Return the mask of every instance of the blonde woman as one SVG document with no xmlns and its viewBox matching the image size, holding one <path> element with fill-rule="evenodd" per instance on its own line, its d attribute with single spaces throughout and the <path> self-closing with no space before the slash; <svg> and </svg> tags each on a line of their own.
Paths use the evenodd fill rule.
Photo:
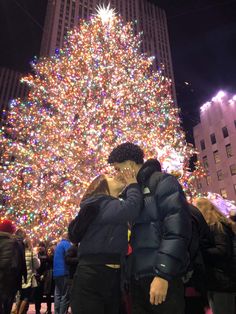
<svg viewBox="0 0 236 314">
<path fill-rule="evenodd" d="M 200 198 L 196 200 L 196 205 L 202 213 L 210 228 L 212 237 L 214 242 L 214 247 L 205 250 L 204 255 L 207 268 L 208 286 L 208 294 L 210 306 L 214 314 L 235 314 L 235 300 L 236 284 L 233 280 L 230 271 L 230 265 L 232 261 L 233 240 L 234 234 L 233 230 L 234 226 L 234 223 L 222 214 L 217 207 L 216 207 L 206 198 Z"/>
</svg>

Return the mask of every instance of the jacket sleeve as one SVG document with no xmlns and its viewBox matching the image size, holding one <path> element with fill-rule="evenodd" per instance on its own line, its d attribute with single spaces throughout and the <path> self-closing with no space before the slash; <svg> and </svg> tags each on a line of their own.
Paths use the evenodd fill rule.
<svg viewBox="0 0 236 314">
<path fill-rule="evenodd" d="M 218 226 L 212 226 L 212 233 L 214 240 L 214 247 L 211 247 L 204 251 L 204 256 L 206 259 L 206 261 L 208 261 L 214 264 L 215 261 L 224 260 L 224 261 L 231 258 L 232 252 L 231 241 L 232 243 L 231 237 L 227 229 L 223 227 L 223 231 L 219 230 L 220 229 L 216 227 Z"/>
<path fill-rule="evenodd" d="M 110 223 L 112 224 L 132 222 L 140 213 L 141 209 L 143 205 L 143 197 L 141 189 L 139 185 L 135 183 L 128 186 L 126 193 L 126 198 L 123 200 L 117 199 L 113 199 L 104 201 L 104 204 L 101 204 L 101 208 L 104 207 L 103 211 L 101 216 L 99 215 L 95 222 L 100 223 Z"/>
<path fill-rule="evenodd" d="M 39 269 L 41 262 L 40 264 L 40 260 L 35 253 L 34 255 L 33 253 L 33 269 L 35 270 Z"/>
<path fill-rule="evenodd" d="M 156 268 L 156 275 L 167 280 L 170 280 L 176 277 L 181 276 L 186 272 L 189 261 L 189 254 L 188 249 L 191 237 L 191 230 L 192 226 L 191 217 L 186 199 L 182 188 L 175 177 L 171 176 L 167 176 L 157 185 L 155 196 L 157 205 L 160 215 L 161 226 L 162 234 L 160 248 L 159 246 Z"/>
<path fill-rule="evenodd" d="M 65 260 L 67 265 L 77 265 L 78 263 L 78 261 L 77 250 L 76 250 L 72 247 L 70 248 L 66 251 Z"/>
</svg>

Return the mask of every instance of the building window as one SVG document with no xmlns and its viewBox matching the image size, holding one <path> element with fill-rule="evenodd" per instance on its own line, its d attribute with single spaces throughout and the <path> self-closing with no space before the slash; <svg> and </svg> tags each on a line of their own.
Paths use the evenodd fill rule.
<svg viewBox="0 0 236 314">
<path fill-rule="evenodd" d="M 234 189 L 236 195 L 236 184 L 234 184 Z"/>
<path fill-rule="evenodd" d="M 210 185 L 211 183 L 211 178 L 212 177 L 208 176 L 207 175 L 206 180 L 207 185 Z"/>
<path fill-rule="evenodd" d="M 201 149 L 202 151 L 205 150 L 206 146 L 205 148 L 205 142 L 206 141 L 202 140 L 200 142 Z"/>
<path fill-rule="evenodd" d="M 225 189 L 221 189 L 220 192 L 221 196 L 226 199 L 227 197 L 227 191 Z"/>
<path fill-rule="evenodd" d="M 236 129 L 236 120 L 234 120 L 234 123 Z"/>
<path fill-rule="evenodd" d="M 212 144 L 216 144 L 216 137 L 214 133 L 213 132 L 210 136 L 211 142 Z"/>
<path fill-rule="evenodd" d="M 203 159 L 203 164 L 204 168 L 208 169 L 209 165 L 208 164 L 207 156 L 204 156 Z"/>
<path fill-rule="evenodd" d="M 232 149 L 232 148 L 231 144 L 227 144 L 229 145 L 226 145 L 226 149 L 227 157 L 229 158 L 233 156 Z"/>
<path fill-rule="evenodd" d="M 231 175 L 234 176 L 232 175 L 236 175 L 236 164 L 234 164 L 230 166 Z"/>
<path fill-rule="evenodd" d="M 222 130 L 222 131 L 224 138 L 227 138 L 229 136 L 227 127 L 223 127 Z"/>
<path fill-rule="evenodd" d="M 218 150 L 213 152 L 214 158 L 216 164 L 220 162 L 220 158 Z"/>
<path fill-rule="evenodd" d="M 223 174 L 222 170 L 218 170 L 220 171 L 217 171 L 217 175 L 218 181 L 222 181 L 223 179 Z"/>
</svg>

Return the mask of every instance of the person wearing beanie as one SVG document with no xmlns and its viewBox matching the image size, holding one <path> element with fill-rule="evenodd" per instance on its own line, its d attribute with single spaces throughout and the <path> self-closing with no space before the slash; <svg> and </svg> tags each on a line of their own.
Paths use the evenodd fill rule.
<svg viewBox="0 0 236 314">
<path fill-rule="evenodd" d="M 150 159 L 144 162 L 144 152 L 139 146 L 129 142 L 116 146 L 111 153 L 108 159 L 108 163 L 114 166 L 115 170 L 120 174 L 125 168 L 135 172 L 138 182 L 144 194 L 144 207 L 140 215 L 132 224 L 131 235 L 131 244 L 132 248 L 131 261 L 131 278 L 132 314 L 146 314 L 150 313 L 167 314 L 184 314 L 184 289 L 182 277 L 186 272 L 189 262 L 189 255 L 188 251 L 191 235 L 191 219 L 185 195 L 178 181 L 174 176 L 161 172 L 161 165 L 157 159 Z"/>
<path fill-rule="evenodd" d="M 12 221 L 5 219 L 6 220 L 1 220 L 0 223 L 0 231 L 3 232 L 11 234 L 15 234 L 14 233 L 16 230 L 16 228 Z"/>
<path fill-rule="evenodd" d="M 16 229 L 12 221 L 8 220 L 1 220 L 0 223 L 0 314 L 10 314 L 15 296 L 17 291 L 21 288 L 22 278 L 22 274 L 27 275 L 23 271 L 25 268 L 24 249 L 20 244 L 15 236 L 13 235 Z"/>
</svg>

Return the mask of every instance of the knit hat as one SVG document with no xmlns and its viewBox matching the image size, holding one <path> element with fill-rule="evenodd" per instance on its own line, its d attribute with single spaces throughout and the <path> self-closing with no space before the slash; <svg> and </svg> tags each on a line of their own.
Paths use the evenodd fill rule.
<svg viewBox="0 0 236 314">
<path fill-rule="evenodd" d="M 6 232 L 12 234 L 15 232 L 16 228 L 12 221 L 6 219 L 4 220 L 0 220 L 0 231 L 2 232 Z"/>
</svg>

